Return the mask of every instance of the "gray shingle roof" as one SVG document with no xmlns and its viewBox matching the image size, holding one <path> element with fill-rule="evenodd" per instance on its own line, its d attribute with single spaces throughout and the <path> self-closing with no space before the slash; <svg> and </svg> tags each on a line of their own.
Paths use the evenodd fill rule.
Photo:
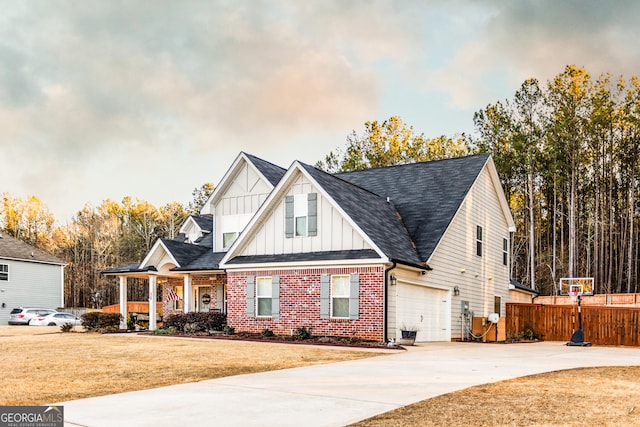
<svg viewBox="0 0 640 427">
<path fill-rule="evenodd" d="M 0 233 L 0 258 L 15 259 L 29 262 L 33 262 L 55 264 L 65 265 L 66 263 L 62 260 L 42 250 L 28 244 L 20 240 L 3 233 Z"/>
<path fill-rule="evenodd" d="M 200 228 L 201 230 L 205 231 L 212 232 L 213 228 L 213 215 L 209 214 L 204 214 L 206 215 L 191 215 L 191 217 L 197 224 Z"/>
<path fill-rule="evenodd" d="M 210 247 L 205 253 L 199 256 L 188 263 L 180 267 L 176 267 L 171 270 L 173 271 L 192 271 L 215 270 L 219 270 L 219 264 L 226 252 L 212 252 Z"/>
<path fill-rule="evenodd" d="M 286 172 L 286 169 L 254 156 L 247 153 L 243 151 L 244 154 L 254 165 L 265 177 L 273 186 L 277 185 Z"/>
<path fill-rule="evenodd" d="M 413 246 L 411 239 L 394 206 L 384 198 L 351 183 L 319 170 L 309 165 L 301 164 L 305 169 L 316 181 L 338 204 L 349 216 L 373 241 L 389 258 L 420 266 L 421 260 Z"/>
<path fill-rule="evenodd" d="M 489 158 L 489 153 L 458 158 L 364 170 L 339 174 L 335 176 L 368 190 L 383 198 L 389 197 L 400 216 L 405 227 L 415 244 L 419 259 L 424 262 L 429 259 L 471 187 Z M 385 227 L 385 223 L 377 221 L 368 225 L 374 230 L 379 227 Z M 377 232 L 368 228 L 364 231 L 368 233 Z"/>
<path fill-rule="evenodd" d="M 186 266 L 206 253 L 211 251 L 210 247 L 187 243 L 184 243 L 169 239 L 161 239 L 162 243 L 178 263 L 180 267 Z"/>
</svg>

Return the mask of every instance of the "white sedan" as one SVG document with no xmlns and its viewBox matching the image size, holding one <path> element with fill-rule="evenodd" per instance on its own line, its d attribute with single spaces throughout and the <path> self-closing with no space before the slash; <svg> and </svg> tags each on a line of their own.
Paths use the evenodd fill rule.
<svg viewBox="0 0 640 427">
<path fill-rule="evenodd" d="M 61 326 L 65 324 L 69 323 L 73 325 L 81 325 L 83 320 L 72 314 L 60 312 L 55 312 L 47 315 L 41 316 L 37 316 L 33 318 L 29 321 L 29 325 L 40 326 Z"/>
</svg>

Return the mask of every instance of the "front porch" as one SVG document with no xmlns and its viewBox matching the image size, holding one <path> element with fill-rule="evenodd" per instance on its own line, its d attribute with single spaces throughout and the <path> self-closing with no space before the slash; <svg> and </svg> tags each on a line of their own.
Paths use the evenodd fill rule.
<svg viewBox="0 0 640 427">
<path fill-rule="evenodd" d="M 139 272 L 128 274 L 118 274 L 119 290 L 119 311 L 121 316 L 120 329 L 127 329 L 127 319 L 132 310 L 127 298 L 128 278 L 142 278 L 148 280 L 148 302 L 144 305 L 148 308 L 149 330 L 155 330 L 159 318 L 171 314 L 179 313 L 216 311 L 226 313 L 226 275 L 223 271 L 206 274 L 195 274 L 187 273 L 181 274 L 161 275 L 154 271 L 148 271 L 143 274 Z"/>
</svg>

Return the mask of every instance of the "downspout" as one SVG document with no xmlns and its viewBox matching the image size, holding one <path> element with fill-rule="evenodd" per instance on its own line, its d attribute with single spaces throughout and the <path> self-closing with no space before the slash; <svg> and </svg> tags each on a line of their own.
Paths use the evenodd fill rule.
<svg viewBox="0 0 640 427">
<path fill-rule="evenodd" d="M 385 269 L 384 284 L 384 296 L 383 319 L 383 341 L 386 343 L 388 340 L 388 306 L 389 276 L 389 272 L 394 269 L 395 269 L 397 265 L 396 261 L 392 261 L 392 266 Z"/>
</svg>

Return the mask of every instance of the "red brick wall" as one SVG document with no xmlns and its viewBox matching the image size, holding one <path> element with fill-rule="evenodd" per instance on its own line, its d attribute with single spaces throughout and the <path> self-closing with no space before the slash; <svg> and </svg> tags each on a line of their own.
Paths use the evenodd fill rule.
<svg viewBox="0 0 640 427">
<path fill-rule="evenodd" d="M 383 340 L 384 321 L 383 317 L 384 303 L 384 266 L 379 267 L 298 269 L 251 272 L 227 272 L 227 320 L 229 325 L 234 327 L 237 332 L 260 332 L 267 327 L 280 335 L 289 335 L 294 330 L 300 327 L 311 328 L 313 336 L 330 336 L 353 337 L 370 340 Z M 355 320 L 337 319 L 320 319 L 320 275 L 334 275 L 337 274 L 360 274 L 359 318 Z M 246 313 L 246 277 L 251 276 L 280 276 L 280 319 L 248 317 Z"/>
</svg>

